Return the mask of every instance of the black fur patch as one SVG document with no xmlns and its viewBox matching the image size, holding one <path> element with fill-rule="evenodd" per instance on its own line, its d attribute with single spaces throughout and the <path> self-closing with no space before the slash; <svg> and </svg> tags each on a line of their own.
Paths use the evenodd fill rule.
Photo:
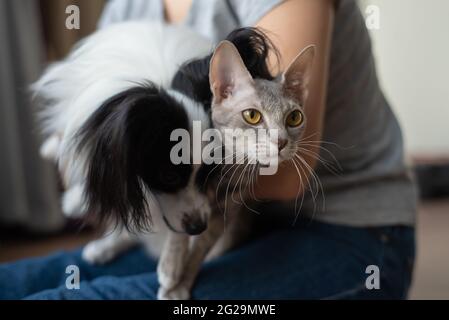
<svg viewBox="0 0 449 320">
<path fill-rule="evenodd" d="M 277 51 L 266 35 L 260 29 L 254 28 L 241 28 L 235 30 L 228 35 L 226 39 L 234 44 L 238 50 L 246 67 L 253 78 L 259 78 L 269 80 L 274 79 L 269 70 L 267 63 L 267 58 L 270 51 L 278 55 Z M 210 111 L 212 99 L 209 82 L 209 71 L 212 54 L 205 57 L 190 61 L 182 65 L 176 74 L 172 82 L 172 87 L 190 97 L 203 105 L 206 111 Z"/>
<path fill-rule="evenodd" d="M 192 169 L 191 165 L 174 165 L 170 160 L 170 151 L 176 142 L 170 142 L 170 135 L 174 129 L 189 129 L 188 117 L 184 108 L 164 91 L 151 84 L 147 84 L 124 91 L 112 97 L 101 105 L 81 128 L 77 135 L 77 150 L 87 155 L 86 199 L 88 204 L 88 211 L 101 221 L 121 221 L 128 229 L 145 230 L 151 228 L 151 218 L 145 198 L 143 183 L 154 192 L 176 192 L 187 185 Z"/>
<path fill-rule="evenodd" d="M 197 187 L 201 192 L 206 193 L 207 189 L 211 183 L 215 182 L 216 179 L 220 176 L 221 170 L 219 167 L 221 165 L 217 164 L 212 164 L 208 165 L 206 164 L 202 164 L 197 172 L 195 179 L 195 183 Z"/>
</svg>

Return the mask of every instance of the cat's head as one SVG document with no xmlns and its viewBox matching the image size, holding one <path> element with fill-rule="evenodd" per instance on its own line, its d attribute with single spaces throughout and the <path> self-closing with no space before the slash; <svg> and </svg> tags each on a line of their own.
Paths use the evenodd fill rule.
<svg viewBox="0 0 449 320">
<path fill-rule="evenodd" d="M 234 140 L 234 150 L 251 158 L 260 156 L 260 153 L 268 154 L 272 157 L 277 157 L 278 162 L 292 159 L 298 150 L 298 143 L 305 130 L 306 120 L 304 112 L 304 108 L 307 98 L 311 69 L 315 53 L 315 46 L 309 46 L 297 55 L 283 73 L 273 80 L 269 80 L 252 77 L 235 46 L 230 41 L 223 41 L 217 46 L 210 63 L 209 79 L 211 91 L 213 95 L 212 104 L 212 118 L 215 128 L 221 131 L 223 137 L 229 137 L 229 133 L 234 129 L 240 129 L 260 132 L 274 130 L 277 134 L 271 134 L 262 144 L 258 134 L 245 136 L 247 140 L 241 139 Z M 267 148 L 276 151 L 270 153 Z"/>
</svg>

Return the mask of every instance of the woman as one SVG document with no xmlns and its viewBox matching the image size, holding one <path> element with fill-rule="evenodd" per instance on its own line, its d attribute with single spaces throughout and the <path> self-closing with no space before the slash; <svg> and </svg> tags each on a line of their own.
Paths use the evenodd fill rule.
<svg viewBox="0 0 449 320">
<path fill-rule="evenodd" d="M 113 0 L 108 3 L 100 23 L 100 28 L 122 20 L 143 19 L 164 20 L 171 23 L 185 24 L 217 42 L 238 26 L 257 26 L 263 28 L 280 51 L 280 70 L 284 69 L 301 49 L 315 43 L 317 52 L 306 110 L 308 121 L 306 136 L 313 137 L 304 155 L 309 166 L 315 169 L 323 186 L 324 196 L 316 199 L 307 194 L 302 210 L 305 216 L 314 215 L 297 222 L 297 227 L 271 229 L 243 246 L 204 266 L 191 295 L 196 299 L 240 299 L 294 298 L 321 299 L 406 298 L 411 279 L 414 259 L 414 222 L 416 207 L 416 195 L 414 186 L 404 164 L 402 136 L 397 122 L 379 87 L 376 76 L 369 38 L 362 16 L 354 0 L 333 1 L 329 0 Z M 78 252 L 58 254 L 50 257 L 24 261 L 0 267 L 0 282 L 8 287 L 0 293 L 5 298 L 54 299 L 155 299 L 158 287 L 155 266 L 140 250 L 134 250 L 109 265 L 102 267 L 89 266 L 82 262 Z M 303 190 L 294 168 L 284 167 L 275 175 L 261 178 L 257 192 L 258 198 L 290 202 Z M 67 290 L 65 268 L 73 264 L 80 268 L 82 290 Z M 321 157 L 342 167 L 339 175 L 332 174 L 322 162 L 307 156 L 321 151 Z M 284 205 L 274 205 L 270 208 L 279 217 L 292 211 Z M 147 272 L 152 264 L 154 272 Z"/>
</svg>

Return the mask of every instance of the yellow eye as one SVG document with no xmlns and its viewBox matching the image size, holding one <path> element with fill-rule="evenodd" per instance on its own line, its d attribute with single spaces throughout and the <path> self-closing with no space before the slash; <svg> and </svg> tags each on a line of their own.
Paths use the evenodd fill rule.
<svg viewBox="0 0 449 320">
<path fill-rule="evenodd" d="M 251 124 L 252 125 L 256 125 L 260 123 L 262 119 L 262 114 L 258 111 L 254 109 L 250 109 L 243 111 L 243 117 L 247 123 Z"/>
<path fill-rule="evenodd" d="M 300 126 L 303 122 L 304 119 L 303 116 L 302 112 L 298 110 L 295 110 L 289 114 L 286 121 L 288 127 L 296 127 Z"/>
</svg>

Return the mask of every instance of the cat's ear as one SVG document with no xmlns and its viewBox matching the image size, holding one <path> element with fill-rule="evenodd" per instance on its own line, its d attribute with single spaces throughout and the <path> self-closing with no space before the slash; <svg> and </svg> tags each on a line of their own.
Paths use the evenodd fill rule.
<svg viewBox="0 0 449 320">
<path fill-rule="evenodd" d="M 315 45 L 310 45 L 300 52 L 293 60 L 282 75 L 283 91 L 289 96 L 297 100 L 300 105 L 304 105 L 307 98 L 308 92 L 308 86 L 310 81 L 311 73 L 312 66 L 315 54 Z"/>
<path fill-rule="evenodd" d="M 218 103 L 232 96 L 238 91 L 253 87 L 254 82 L 241 57 L 236 47 L 229 41 L 224 40 L 218 45 L 211 59 L 209 74 L 210 87 L 214 97 L 214 101 Z"/>
</svg>

